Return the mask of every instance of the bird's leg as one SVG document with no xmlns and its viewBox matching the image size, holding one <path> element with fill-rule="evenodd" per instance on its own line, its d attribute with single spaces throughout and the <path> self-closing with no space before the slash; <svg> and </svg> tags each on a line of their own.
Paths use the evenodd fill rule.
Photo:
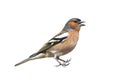
<svg viewBox="0 0 120 80">
<path fill-rule="evenodd" d="M 62 59 L 61 59 L 57 56 L 56 58 L 55 56 L 56 61 L 60 64 L 55 66 L 57 67 L 60 66 L 60 65 L 65 67 L 66 65 L 67 67 L 70 63 L 68 62 L 72 59 L 70 59 L 66 61 Z M 63 62 L 64 63 L 59 62 L 59 60 Z"/>
<path fill-rule="evenodd" d="M 55 60 L 60 64 L 55 66 L 58 67 L 62 65 L 62 63 L 58 61 L 58 58 L 55 58 Z"/>
</svg>

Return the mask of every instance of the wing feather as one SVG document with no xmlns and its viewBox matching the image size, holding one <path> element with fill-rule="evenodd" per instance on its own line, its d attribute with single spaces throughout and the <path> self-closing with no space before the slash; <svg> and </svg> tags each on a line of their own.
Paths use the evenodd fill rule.
<svg viewBox="0 0 120 80">
<path fill-rule="evenodd" d="M 53 46 L 60 43 L 61 42 L 65 41 L 67 39 L 68 35 L 68 33 L 61 33 L 57 35 L 51 39 L 45 44 L 43 46 L 38 52 L 30 56 L 30 57 L 34 57 L 39 54 L 42 53 L 46 53 L 46 49 L 47 50 Z"/>
</svg>

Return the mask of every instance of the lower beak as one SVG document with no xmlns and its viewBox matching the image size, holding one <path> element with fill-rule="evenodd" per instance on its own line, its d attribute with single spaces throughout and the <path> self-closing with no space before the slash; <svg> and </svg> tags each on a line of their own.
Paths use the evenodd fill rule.
<svg viewBox="0 0 120 80">
<path fill-rule="evenodd" d="M 85 23 L 85 21 L 81 21 L 80 24 L 80 26 L 84 26 L 86 25 L 81 23 Z"/>
</svg>

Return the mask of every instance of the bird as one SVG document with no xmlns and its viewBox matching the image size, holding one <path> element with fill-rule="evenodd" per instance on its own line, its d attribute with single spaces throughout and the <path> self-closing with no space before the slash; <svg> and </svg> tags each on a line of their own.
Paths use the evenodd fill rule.
<svg viewBox="0 0 120 80">
<path fill-rule="evenodd" d="M 82 26 L 85 26 L 85 21 L 81 21 L 81 19 L 77 18 L 70 18 L 72 19 L 68 20 L 63 29 L 56 35 L 52 38 L 46 43 L 35 53 L 34 53 L 31 55 L 26 59 L 14 65 L 16 66 L 20 65 L 26 62 L 37 59 L 46 58 L 53 58 L 60 64 L 56 65 L 57 67 L 60 66 L 67 66 L 71 63 L 68 63 L 72 60 L 71 59 L 65 60 L 61 59 L 60 57 L 72 51 L 75 47 L 78 41 L 79 37 L 79 32 Z"/>
</svg>

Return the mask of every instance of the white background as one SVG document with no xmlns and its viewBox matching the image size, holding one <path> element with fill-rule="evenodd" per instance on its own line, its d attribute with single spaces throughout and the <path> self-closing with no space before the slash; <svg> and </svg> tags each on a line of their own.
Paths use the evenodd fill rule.
<svg viewBox="0 0 120 80">
<path fill-rule="evenodd" d="M 0 59 L 0 80 L 71 80 L 120 80 L 120 7 L 119 0 L 58 0 L 60 1 L 54 0 L 1 0 L 0 3 Z M 26 58 L 33 53 L 39 50 L 40 47 L 62 29 L 64 25 L 69 19 L 76 17 L 82 19 L 80 20 L 86 21 L 86 26 L 81 28 L 80 34 L 80 38 L 77 46 L 71 53 L 66 55 L 61 58 L 66 59 L 72 58 L 71 64 L 66 67 L 54 67 L 54 65 L 58 64 L 54 59 L 50 58 L 32 61 L 17 67 L 14 67 L 14 64 Z"/>
</svg>

